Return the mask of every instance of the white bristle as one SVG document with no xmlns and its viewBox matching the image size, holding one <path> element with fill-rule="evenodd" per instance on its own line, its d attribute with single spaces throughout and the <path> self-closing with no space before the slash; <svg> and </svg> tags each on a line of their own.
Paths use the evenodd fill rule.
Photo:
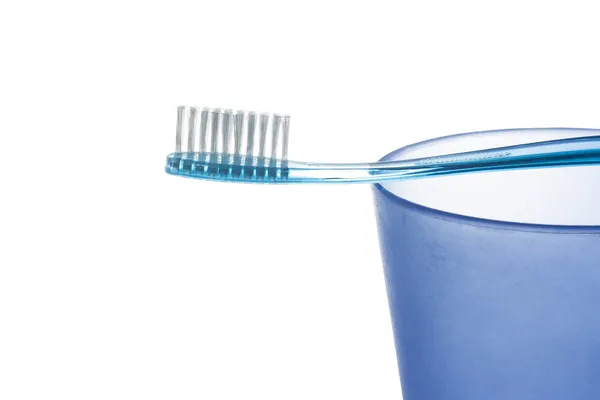
<svg viewBox="0 0 600 400">
<path fill-rule="evenodd" d="M 282 151 L 282 160 L 287 162 L 288 156 L 289 134 L 290 119 L 290 115 L 287 115 L 283 117 L 283 124 Z"/>
<path fill-rule="evenodd" d="M 209 114 L 210 110 L 207 108 L 203 108 L 201 115 L 200 121 L 199 146 L 199 152 L 205 152 L 206 150 L 207 134 L 209 118 Z"/>
<path fill-rule="evenodd" d="M 216 109 L 211 111 L 211 144 L 210 142 L 211 153 L 215 154 L 218 150 L 219 134 L 219 122 L 222 111 L 220 109 Z"/>
<path fill-rule="evenodd" d="M 238 111 L 235 113 L 234 126 L 234 154 L 237 158 L 241 153 L 242 141 L 243 137 L 242 137 L 244 125 L 244 121 L 245 113 L 242 111 Z"/>
<path fill-rule="evenodd" d="M 254 155 L 253 150 L 254 152 L 254 139 L 256 127 L 256 113 L 250 112 L 248 115 L 248 122 L 247 141 L 246 156 L 250 156 L 250 157 Z"/>
<path fill-rule="evenodd" d="M 272 130 L 271 154 L 271 160 L 274 162 L 277 158 L 277 149 L 278 145 L 279 133 L 281 122 L 281 116 L 277 114 L 275 114 L 273 119 Z"/>
<path fill-rule="evenodd" d="M 269 119 L 269 115 L 265 113 L 261 113 L 263 114 L 260 114 L 260 131 L 259 146 L 258 157 L 263 158 L 265 154 L 265 150 L 267 133 Z"/>
<path fill-rule="evenodd" d="M 222 154 L 230 154 L 230 150 L 231 132 L 233 125 L 233 114 L 232 110 L 228 109 L 223 114 L 221 129 L 222 139 Z"/>
<path fill-rule="evenodd" d="M 176 146 L 176 152 L 195 152 L 217 154 L 221 154 L 228 157 L 222 159 L 232 163 L 242 155 L 261 158 L 263 163 L 267 163 L 266 158 L 273 164 L 278 160 L 286 161 L 288 157 L 289 133 L 290 117 L 286 115 L 266 113 L 247 112 L 242 110 L 234 111 L 230 109 L 217 109 L 180 106 L 177 109 Z M 245 152 L 241 149 L 245 148 Z"/>
<path fill-rule="evenodd" d="M 176 152 L 181 152 L 182 144 L 182 133 L 184 128 L 184 124 L 186 112 L 186 107 L 184 106 L 179 106 L 177 109 L 177 114 L 176 137 Z"/>
<path fill-rule="evenodd" d="M 189 152 L 194 152 L 195 140 L 198 129 L 198 109 L 195 107 L 190 107 L 189 111 L 188 134 L 187 148 L 186 151 Z"/>
</svg>

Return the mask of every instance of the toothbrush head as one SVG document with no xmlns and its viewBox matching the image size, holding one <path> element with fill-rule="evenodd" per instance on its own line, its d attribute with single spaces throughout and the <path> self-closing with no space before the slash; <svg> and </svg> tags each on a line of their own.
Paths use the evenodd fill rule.
<svg viewBox="0 0 600 400">
<path fill-rule="evenodd" d="M 168 155 L 165 170 L 170 174 L 209 180 L 274 183 L 288 180 L 288 150 L 290 117 L 285 115 L 226 109 L 217 109 L 180 106 L 177 110 L 176 141 L 175 152 Z"/>
</svg>

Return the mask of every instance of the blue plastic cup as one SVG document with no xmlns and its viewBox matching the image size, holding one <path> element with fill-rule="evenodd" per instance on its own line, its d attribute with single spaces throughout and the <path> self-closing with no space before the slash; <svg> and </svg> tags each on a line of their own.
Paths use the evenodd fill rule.
<svg viewBox="0 0 600 400">
<path fill-rule="evenodd" d="M 381 248 L 404 400 L 565 400 L 600 399 L 600 168 L 596 166 L 493 172 L 402 181 L 373 185 Z M 405 147 L 386 156 L 384 160 L 395 160 L 592 134 L 598 132 L 573 129 L 527 129 L 484 132 L 450 136 Z"/>
</svg>

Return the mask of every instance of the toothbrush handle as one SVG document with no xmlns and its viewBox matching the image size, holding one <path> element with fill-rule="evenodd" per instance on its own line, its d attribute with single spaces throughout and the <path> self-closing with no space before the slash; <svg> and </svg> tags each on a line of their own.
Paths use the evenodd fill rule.
<svg viewBox="0 0 600 400">
<path fill-rule="evenodd" d="M 292 183 L 330 182 L 351 183 L 375 183 L 390 180 L 394 180 L 499 170 L 522 169 L 596 164 L 600 165 L 600 135 L 563 139 L 505 147 L 408 160 L 348 164 L 288 162 L 287 182 Z"/>
</svg>

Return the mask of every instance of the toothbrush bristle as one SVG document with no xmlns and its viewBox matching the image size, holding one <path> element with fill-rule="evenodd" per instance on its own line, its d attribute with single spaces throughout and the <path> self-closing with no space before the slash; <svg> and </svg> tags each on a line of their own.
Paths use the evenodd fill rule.
<svg viewBox="0 0 600 400">
<path fill-rule="evenodd" d="M 211 153 L 216 154 L 218 149 L 217 147 L 219 140 L 219 123 L 222 111 L 221 109 L 214 109 L 211 114 L 211 129 L 212 133 L 211 140 Z"/>
<path fill-rule="evenodd" d="M 198 109 L 195 107 L 191 107 L 190 109 L 188 129 L 188 152 L 193 152 L 195 143 L 196 132 L 198 128 Z"/>
<path fill-rule="evenodd" d="M 177 110 L 176 153 L 181 153 L 179 167 L 180 172 L 185 172 L 207 178 L 234 178 L 243 180 L 252 179 L 266 180 L 283 179 L 287 178 L 287 169 L 290 116 L 271 113 L 214 108 L 204 108 L 181 106 Z"/>
<path fill-rule="evenodd" d="M 207 133 L 208 129 L 208 120 L 210 112 L 211 111 L 207 108 L 203 108 L 202 112 L 201 113 L 200 134 L 199 143 L 199 152 L 203 153 L 204 152 L 206 151 Z"/>
<path fill-rule="evenodd" d="M 256 124 L 256 113 L 252 112 L 248 112 L 248 124 L 247 139 L 246 156 L 252 157 L 254 153 L 254 139 Z"/>
<path fill-rule="evenodd" d="M 271 161 L 274 162 L 277 158 L 277 150 L 279 138 L 279 133 L 281 122 L 281 117 L 279 114 L 275 114 L 274 117 L 272 127 L 272 132 Z"/>
<path fill-rule="evenodd" d="M 263 158 L 264 158 L 265 152 L 266 138 L 267 134 L 267 130 L 269 119 L 269 115 L 263 112 L 260 116 L 260 139 L 259 146 L 258 157 Z"/>
<path fill-rule="evenodd" d="M 230 150 L 231 130 L 232 124 L 233 114 L 232 110 L 225 110 L 223 115 L 222 126 L 222 154 L 230 154 Z"/>
</svg>

